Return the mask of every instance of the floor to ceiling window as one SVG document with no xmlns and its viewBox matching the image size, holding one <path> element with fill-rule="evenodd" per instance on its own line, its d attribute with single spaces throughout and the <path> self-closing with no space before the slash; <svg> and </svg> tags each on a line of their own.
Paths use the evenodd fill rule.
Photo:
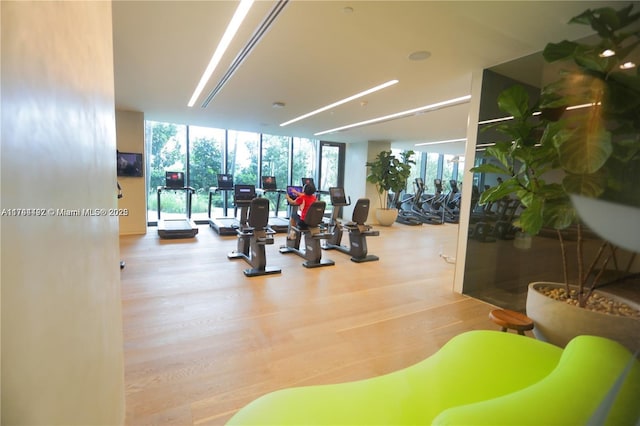
<svg viewBox="0 0 640 426">
<path fill-rule="evenodd" d="M 148 221 L 157 221 L 158 207 L 157 188 L 165 185 L 166 171 L 186 173 L 187 155 L 187 126 L 168 123 L 153 122 L 147 121 L 146 126 L 147 161 L 148 195 Z M 161 193 L 161 215 L 173 216 L 186 213 L 186 193 L 182 191 L 170 191 Z"/>
<path fill-rule="evenodd" d="M 344 160 L 344 144 L 340 144 L 328 142 L 321 142 L 320 145 L 321 152 L 320 156 L 321 160 L 320 162 L 321 166 L 320 171 L 319 183 L 318 187 L 321 191 L 319 195 L 320 200 L 325 201 L 327 206 L 327 214 L 331 209 L 331 200 L 328 192 L 331 187 L 344 187 L 344 177 L 341 172 L 345 167 L 339 163 Z"/>
<path fill-rule="evenodd" d="M 263 178 L 270 177 L 274 180 L 276 189 L 281 190 L 285 189 L 289 182 L 289 163 L 291 139 L 290 137 L 268 135 L 262 134 L 262 144 L 261 175 Z M 281 193 L 272 191 L 265 193 L 265 197 L 269 199 L 271 211 L 286 213 L 287 207 L 286 201 Z"/>
<path fill-rule="evenodd" d="M 195 191 L 192 202 L 192 216 L 195 221 L 205 219 L 208 211 L 209 196 L 210 188 L 217 186 L 217 175 L 224 172 L 224 153 L 225 133 L 223 129 L 189 126 L 188 131 L 189 152 L 188 183 Z M 218 195 L 212 198 L 212 207 L 222 208 L 222 197 Z"/>
<path fill-rule="evenodd" d="M 228 152 L 227 163 L 227 172 L 233 175 L 235 184 L 258 185 L 258 149 L 260 141 L 260 134 L 256 133 L 229 130 L 227 137 L 227 148 Z"/>
<path fill-rule="evenodd" d="M 293 137 L 293 153 L 292 176 L 292 184 L 297 185 L 301 185 L 304 178 L 316 178 L 316 169 L 318 144 L 315 140 Z M 316 186 L 319 184 L 315 181 Z"/>
<path fill-rule="evenodd" d="M 218 174 L 232 174 L 234 183 L 255 185 L 257 189 L 262 186 L 261 178 L 267 176 L 275 177 L 277 189 L 285 189 L 288 184 L 301 185 L 303 178 L 312 178 L 317 183 L 320 178 L 327 187 L 341 183 L 344 165 L 344 144 L 335 144 L 324 154 L 324 158 L 319 158 L 320 141 L 311 139 L 268 135 L 263 134 L 150 121 L 145 121 L 145 132 L 147 159 L 147 172 L 148 224 L 154 225 L 158 216 L 157 188 L 165 185 L 165 173 L 169 171 L 185 173 L 185 185 L 195 189 L 192 201 L 192 218 L 198 223 L 204 223 L 208 220 L 209 198 L 211 194 L 211 217 L 218 217 L 225 214 L 234 214 L 233 204 L 233 191 L 211 191 L 217 184 Z M 163 190 L 161 194 L 161 213 L 163 218 L 184 216 L 186 212 L 186 191 Z M 263 195 L 271 200 L 271 210 L 286 215 L 287 206 L 282 197 L 278 204 L 278 192 L 268 192 Z M 319 167 L 325 171 L 320 174 Z"/>
</svg>

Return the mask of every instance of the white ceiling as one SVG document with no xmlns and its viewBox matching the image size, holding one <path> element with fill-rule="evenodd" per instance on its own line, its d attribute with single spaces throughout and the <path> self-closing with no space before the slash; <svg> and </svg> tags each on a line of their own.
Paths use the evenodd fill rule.
<svg viewBox="0 0 640 426">
<path fill-rule="evenodd" d="M 238 69 L 205 109 L 199 106 L 277 2 L 257 1 L 195 106 L 189 109 L 187 103 L 239 2 L 232 1 L 117 1 L 113 3 L 116 108 L 145 112 L 145 119 L 283 135 L 315 138 L 314 133 L 470 94 L 472 72 L 496 65 L 540 51 L 547 42 L 584 37 L 591 32 L 585 25 L 567 25 L 569 19 L 586 9 L 609 5 L 617 7 L 628 4 L 602 1 L 305 1 L 290 1 Z M 318 137 L 327 141 L 350 142 L 389 140 L 395 147 L 416 149 L 415 143 L 465 138 L 468 108 L 467 104 Z M 392 79 L 398 79 L 399 83 L 386 89 L 285 127 L 278 126 L 283 122 Z M 464 143 L 434 146 L 430 149 L 459 154 L 464 152 Z M 407 55 L 420 49 L 431 52 L 431 58 L 421 62 L 410 61 Z M 272 108 L 273 102 L 285 102 L 285 108 Z"/>
</svg>

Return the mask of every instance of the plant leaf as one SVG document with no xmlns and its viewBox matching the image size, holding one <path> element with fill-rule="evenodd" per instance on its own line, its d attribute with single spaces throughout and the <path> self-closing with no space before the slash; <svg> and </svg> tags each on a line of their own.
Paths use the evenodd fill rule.
<svg viewBox="0 0 640 426">
<path fill-rule="evenodd" d="M 553 62 L 573 57 L 575 51 L 579 44 L 566 40 L 564 40 L 559 43 L 548 43 L 545 47 L 543 51 L 543 55 L 544 59 L 548 62 Z"/>
<path fill-rule="evenodd" d="M 476 173 L 491 173 L 509 175 L 508 170 L 501 166 L 494 163 L 485 163 L 478 166 L 472 168 L 470 171 Z"/>
<path fill-rule="evenodd" d="M 563 180 L 562 184 L 567 192 L 595 198 L 599 197 L 604 191 L 607 185 L 607 176 L 603 173 L 595 173 L 593 174 L 567 174 Z"/>
<path fill-rule="evenodd" d="M 500 110 L 507 113 L 516 118 L 521 119 L 525 118 L 529 116 L 529 95 L 523 87 L 519 85 L 515 85 L 501 92 L 498 98 L 498 106 Z"/>
<path fill-rule="evenodd" d="M 520 227 L 523 231 L 531 235 L 535 235 L 538 234 L 543 224 L 542 220 L 543 216 L 542 214 L 543 204 L 539 199 L 535 199 L 522 211 L 519 218 L 516 222 L 516 225 Z"/>
<path fill-rule="evenodd" d="M 545 202 L 543 216 L 543 221 L 546 225 L 559 230 L 569 227 L 576 220 L 576 212 L 569 200 L 565 198 L 561 200 L 552 200 Z"/>
<path fill-rule="evenodd" d="M 561 163 L 564 169 L 570 173 L 579 174 L 589 174 L 594 173 L 600 169 L 611 155 L 613 151 L 610 132 L 605 129 L 601 117 L 591 113 L 591 119 L 598 122 L 589 123 L 571 132 L 557 132 L 556 139 Z"/>
<path fill-rule="evenodd" d="M 494 202 L 503 199 L 516 192 L 519 187 L 516 179 L 509 179 L 500 184 L 490 188 L 484 191 L 481 195 L 479 200 L 479 204 L 485 204 L 489 202 Z"/>
</svg>

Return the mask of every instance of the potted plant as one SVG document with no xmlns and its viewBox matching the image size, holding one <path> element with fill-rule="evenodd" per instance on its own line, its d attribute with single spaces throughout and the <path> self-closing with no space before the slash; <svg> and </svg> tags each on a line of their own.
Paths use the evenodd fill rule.
<svg viewBox="0 0 640 426">
<path fill-rule="evenodd" d="M 562 72 L 560 79 L 544 87 L 539 102 L 532 103 L 523 87 L 514 86 L 501 93 L 498 99 L 499 108 L 514 118 L 491 127 L 509 138 L 486 149 L 485 156 L 494 160 L 473 168 L 472 172 L 495 173 L 508 177 L 501 183 L 485 191 L 480 198 L 480 204 L 499 200 L 505 197 L 516 197 L 525 208 L 514 224 L 529 235 L 537 235 L 543 227 L 555 229 L 560 243 L 565 281 L 563 291 L 554 291 L 557 297 L 585 309 L 595 298 L 594 291 L 608 266 L 615 249 L 605 234 L 593 260 L 586 262 L 583 251 L 583 225 L 572 198 L 576 197 L 609 201 L 640 207 L 640 75 L 637 68 L 631 68 L 630 56 L 636 54 L 640 44 L 639 33 L 625 30 L 638 21 L 640 13 L 633 14 L 631 5 L 618 11 L 608 8 L 588 10 L 572 19 L 571 23 L 588 24 L 598 33 L 599 41 L 592 45 L 566 41 L 548 44 L 543 53 L 546 61 L 571 60 L 571 69 Z M 569 287 L 567 255 L 563 232 L 569 228 L 576 231 L 577 283 L 574 289 Z M 527 312 L 536 322 L 536 330 L 549 334 L 568 327 L 567 320 L 559 327 L 545 325 L 545 321 L 558 314 L 546 311 L 540 316 L 530 312 L 531 287 L 527 301 Z M 638 319 L 631 323 L 637 329 L 631 339 L 638 339 Z M 637 227 L 637 222 L 625 223 L 629 229 Z M 622 330 L 618 337 L 624 339 L 628 330 Z M 566 344 L 565 337 L 556 344 Z M 609 222 L 620 220 L 609 216 Z M 536 335 L 548 340 L 550 336 Z"/>
<path fill-rule="evenodd" d="M 411 165 L 416 163 L 413 159 L 414 151 L 410 150 L 401 152 L 399 156 L 394 155 L 390 149 L 377 154 L 375 160 L 366 163 L 366 167 L 370 168 L 366 181 L 375 185 L 380 201 L 380 208 L 376 210 L 376 217 L 380 225 L 389 226 L 396 220 L 398 212 L 396 207 L 398 203 L 401 191 L 405 190 L 411 171 Z M 390 191 L 393 195 L 390 198 Z"/>
</svg>

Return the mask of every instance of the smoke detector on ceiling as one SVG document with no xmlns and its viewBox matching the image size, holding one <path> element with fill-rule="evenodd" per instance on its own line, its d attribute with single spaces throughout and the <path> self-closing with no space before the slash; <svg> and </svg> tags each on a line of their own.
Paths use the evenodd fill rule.
<svg viewBox="0 0 640 426">
<path fill-rule="evenodd" d="M 428 51 L 417 51 L 413 52 L 408 56 L 409 60 L 414 61 L 420 61 L 428 59 L 431 55 L 432 54 Z"/>
</svg>

